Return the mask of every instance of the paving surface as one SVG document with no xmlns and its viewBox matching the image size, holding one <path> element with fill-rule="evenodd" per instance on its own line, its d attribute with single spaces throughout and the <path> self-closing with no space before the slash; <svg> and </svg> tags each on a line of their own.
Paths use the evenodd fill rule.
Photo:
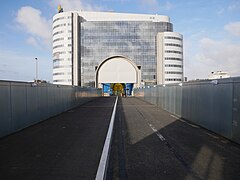
<svg viewBox="0 0 240 180">
<path fill-rule="evenodd" d="M 77 179 L 95 179 L 96 174 L 110 119 L 115 99 L 116 98 L 99 98 L 94 101 L 87 103 L 60 115 L 28 128 L 24 130 L 4 138 L 0 139 L 0 180 L 15 179 L 22 179 L 26 180 L 35 179 L 49 180 L 56 179 L 60 180 Z"/>
<path fill-rule="evenodd" d="M 227 179 L 240 179 L 240 145 L 231 142 L 224 138 L 188 122 L 182 120 L 148 103 L 136 98 L 119 98 L 117 109 L 107 175 L 107 179 L 194 179 L 212 179 L 216 180 Z M 105 98 L 99 98 L 48 120 L 11 135 L 4 138 L 0 139 L 0 180 L 15 179 L 22 179 L 26 180 L 37 179 L 45 180 L 52 179 L 62 180 L 74 179 L 95 179 L 98 166 L 106 136 L 115 99 L 114 97 L 109 97 Z"/>
<path fill-rule="evenodd" d="M 173 116 L 167 112 L 139 99 L 133 98 L 124 98 L 119 99 L 114 129 L 111 153 L 107 179 L 195 179 L 212 179 L 216 180 L 227 179 L 240 179 L 240 145 L 231 142 L 224 138 L 188 122 L 184 121 Z"/>
</svg>

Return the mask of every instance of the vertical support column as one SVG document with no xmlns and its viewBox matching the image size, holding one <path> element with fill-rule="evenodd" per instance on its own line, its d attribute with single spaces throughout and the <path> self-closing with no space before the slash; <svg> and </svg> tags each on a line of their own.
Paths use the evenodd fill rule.
<svg viewBox="0 0 240 180">
<path fill-rule="evenodd" d="M 72 84 L 76 86 L 80 85 L 79 82 L 79 62 L 80 64 L 79 57 L 79 25 L 79 18 L 78 13 L 72 13 L 72 68 L 73 66 L 72 72 L 73 76 L 73 80 Z"/>
<path fill-rule="evenodd" d="M 164 73 L 164 45 L 163 47 L 164 41 L 164 34 L 162 33 L 158 33 L 156 38 L 157 50 L 157 84 L 163 84 L 165 83 L 164 78 L 165 80 Z"/>
</svg>

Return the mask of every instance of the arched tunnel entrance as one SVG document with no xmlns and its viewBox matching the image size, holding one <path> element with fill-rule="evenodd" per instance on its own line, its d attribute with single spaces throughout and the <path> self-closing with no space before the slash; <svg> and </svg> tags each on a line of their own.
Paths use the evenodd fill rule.
<svg viewBox="0 0 240 180">
<path fill-rule="evenodd" d="M 114 56 L 104 60 L 97 68 L 96 75 L 96 86 L 97 88 L 101 88 L 103 89 L 103 93 L 105 96 L 112 95 L 126 95 L 130 96 L 132 95 L 132 91 L 134 87 L 139 87 L 140 83 L 140 71 L 134 62 L 127 58 L 123 56 Z"/>
</svg>

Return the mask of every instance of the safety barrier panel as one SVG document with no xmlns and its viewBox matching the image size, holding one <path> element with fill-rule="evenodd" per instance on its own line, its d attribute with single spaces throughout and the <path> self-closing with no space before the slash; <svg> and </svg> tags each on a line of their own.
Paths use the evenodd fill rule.
<svg viewBox="0 0 240 180">
<path fill-rule="evenodd" d="M 101 96 L 101 90 L 92 88 L 84 88 L 75 86 L 53 85 L 54 84 L 40 83 L 36 84 L 36 83 L 19 82 L 5 81 L 0 81 L 0 137 L 7 135 L 39 122 L 48 118 L 59 114 L 86 102 L 94 98 Z"/>
<path fill-rule="evenodd" d="M 159 85 L 155 87 L 147 87 L 134 90 L 135 96 L 156 105 L 161 108 L 166 110 L 176 115 L 181 118 L 191 121 L 214 132 L 222 135 L 240 144 L 240 77 L 231 78 L 214 80 L 205 80 L 201 81 L 187 82 L 179 84 L 165 85 Z"/>
</svg>

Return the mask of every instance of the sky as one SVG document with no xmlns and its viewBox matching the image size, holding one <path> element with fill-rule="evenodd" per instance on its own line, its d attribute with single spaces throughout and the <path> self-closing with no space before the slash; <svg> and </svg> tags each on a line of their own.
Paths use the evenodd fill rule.
<svg viewBox="0 0 240 180">
<path fill-rule="evenodd" d="M 111 11 L 127 13 L 156 14 L 169 16 L 173 25 L 174 31 L 183 34 L 184 52 L 184 75 L 188 80 L 201 79 L 206 79 L 212 71 L 226 71 L 232 76 L 240 76 L 240 0 L 19 0 L 15 1 L 11 0 L 1 0 L 0 23 L 0 80 L 31 81 L 35 78 L 35 57 L 38 58 L 39 79 L 45 80 L 52 82 L 52 16 L 57 13 L 57 7 L 60 3 L 64 10 Z"/>
</svg>

